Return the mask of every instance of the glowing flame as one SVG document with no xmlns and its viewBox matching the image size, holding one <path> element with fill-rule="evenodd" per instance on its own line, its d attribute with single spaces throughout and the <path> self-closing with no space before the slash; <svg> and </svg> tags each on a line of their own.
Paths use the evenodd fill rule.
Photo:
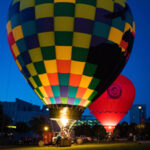
<svg viewBox="0 0 150 150">
<path fill-rule="evenodd" d="M 66 118 L 62 118 L 60 119 L 63 126 L 65 127 L 67 125 L 68 121 L 68 119 Z"/>
</svg>

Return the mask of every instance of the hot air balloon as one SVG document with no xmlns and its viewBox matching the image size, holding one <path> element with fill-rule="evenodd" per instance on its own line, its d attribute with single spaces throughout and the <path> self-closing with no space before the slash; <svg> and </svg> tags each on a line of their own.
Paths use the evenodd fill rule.
<svg viewBox="0 0 150 150">
<path fill-rule="evenodd" d="M 7 25 L 7 33 L 9 45 L 13 56 L 18 67 L 26 80 L 43 102 L 46 105 L 50 108 L 50 118 L 56 118 L 64 124 L 64 126 L 68 123 L 68 119 L 75 120 L 79 119 L 82 113 L 86 107 L 107 89 L 107 88 L 116 78 L 124 67 L 128 59 L 132 49 L 135 31 L 135 27 L 132 14 L 128 5 L 124 0 L 43 0 L 13 0 L 9 9 Z"/>
<path fill-rule="evenodd" d="M 95 101 L 89 106 L 89 108 L 92 114 L 99 120 L 101 124 L 105 127 L 106 131 L 112 133 L 115 127 L 122 119 L 128 112 L 128 111 L 132 105 L 135 97 L 135 89 L 133 83 L 126 77 L 122 75 L 120 75 L 106 91 Z"/>
</svg>

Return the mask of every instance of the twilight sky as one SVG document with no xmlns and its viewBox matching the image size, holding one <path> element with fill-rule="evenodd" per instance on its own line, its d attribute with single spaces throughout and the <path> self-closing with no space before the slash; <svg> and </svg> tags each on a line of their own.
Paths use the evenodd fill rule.
<svg viewBox="0 0 150 150">
<path fill-rule="evenodd" d="M 126 76 L 132 81 L 135 86 L 136 91 L 136 95 L 135 99 L 134 104 L 146 104 L 147 106 L 147 116 L 150 116 L 150 60 L 150 6 L 150 0 L 143 0 L 143 2 L 140 0 L 127 0 L 134 16 L 136 28 L 136 35 L 134 45 L 131 56 L 126 66 L 121 74 L 125 75 Z M 38 97 L 30 87 L 21 74 L 14 61 L 10 51 L 9 48 L 7 40 L 6 31 L 6 24 L 8 8 L 11 0 L 0 0 L 0 101 L 15 101 L 15 98 L 19 98 L 37 105 L 44 105 Z M 129 116 L 128 115 L 123 119 L 128 121 L 129 117 Z M 88 110 L 86 110 L 87 114 Z"/>
</svg>

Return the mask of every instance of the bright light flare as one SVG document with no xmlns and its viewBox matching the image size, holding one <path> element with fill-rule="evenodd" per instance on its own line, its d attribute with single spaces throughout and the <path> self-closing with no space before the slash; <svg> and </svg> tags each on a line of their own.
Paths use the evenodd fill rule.
<svg viewBox="0 0 150 150">
<path fill-rule="evenodd" d="M 60 119 L 63 126 L 65 127 L 68 123 L 68 119 L 66 118 L 62 118 Z"/>
<path fill-rule="evenodd" d="M 140 106 L 137 108 L 140 110 L 143 108 Z"/>
<path fill-rule="evenodd" d="M 112 126 L 107 127 L 110 129 L 112 129 Z"/>
<path fill-rule="evenodd" d="M 44 131 L 48 131 L 49 129 L 48 125 L 47 127 L 46 125 L 44 128 Z"/>
</svg>

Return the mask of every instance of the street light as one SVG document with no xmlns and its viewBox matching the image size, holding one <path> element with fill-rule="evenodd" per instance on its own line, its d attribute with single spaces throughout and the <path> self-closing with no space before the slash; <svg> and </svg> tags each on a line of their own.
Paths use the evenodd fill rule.
<svg viewBox="0 0 150 150">
<path fill-rule="evenodd" d="M 139 112 L 139 121 L 141 125 L 141 121 L 142 113 L 141 115 L 142 106 L 138 106 Z"/>
<path fill-rule="evenodd" d="M 143 108 L 140 106 L 137 108 L 140 110 Z"/>
<path fill-rule="evenodd" d="M 44 128 L 44 131 L 48 131 L 49 129 L 48 125 L 47 127 L 46 125 Z"/>
<path fill-rule="evenodd" d="M 46 108 L 46 111 L 49 111 L 49 108 Z"/>
</svg>

